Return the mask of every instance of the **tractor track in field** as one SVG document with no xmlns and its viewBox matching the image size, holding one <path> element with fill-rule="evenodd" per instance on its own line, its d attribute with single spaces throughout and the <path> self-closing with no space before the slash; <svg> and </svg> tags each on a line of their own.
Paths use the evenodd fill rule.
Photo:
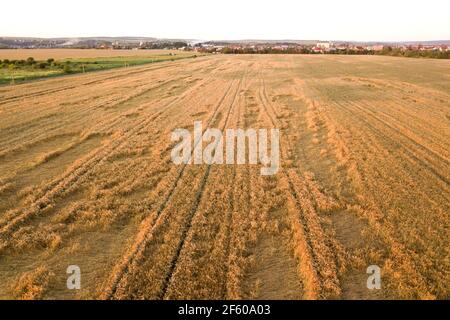
<svg viewBox="0 0 450 320">
<path fill-rule="evenodd" d="M 12 232 L 15 227 L 22 223 L 40 210 L 44 209 L 49 205 L 51 200 L 55 197 L 60 189 L 64 189 L 73 184 L 82 177 L 86 175 L 97 165 L 105 159 L 115 150 L 127 142 L 126 140 L 138 132 L 150 121 L 157 119 L 162 114 L 159 111 L 146 121 L 141 122 L 139 125 L 126 132 L 120 141 L 115 141 L 113 144 L 99 150 L 88 159 L 87 159 L 77 167 L 69 172 L 65 173 L 61 178 L 54 180 L 43 194 L 33 202 L 32 208 L 27 211 L 25 211 L 12 219 L 12 220 L 0 222 L 0 238 L 3 238 Z M 173 100 L 165 106 L 166 108 L 172 105 L 176 101 Z"/>
<path fill-rule="evenodd" d="M 61 92 L 81 87 L 104 82 L 119 78 L 125 80 L 129 76 L 130 76 L 144 72 L 152 71 L 166 68 L 171 67 L 176 67 L 184 61 L 178 61 L 180 62 L 167 64 L 168 65 L 153 67 L 155 66 L 132 66 L 136 68 L 142 67 L 141 69 L 115 75 L 99 79 L 87 81 L 79 84 L 67 86 L 61 88 L 51 89 L 44 90 L 27 94 L 20 95 L 9 98 L 2 99 L 0 102 L 0 106 L 5 104 L 27 98 L 33 98 L 45 95 L 50 94 Z M 116 71 L 120 68 L 113 68 L 115 69 L 102 70 L 99 72 L 109 72 Z M 38 80 L 36 81 L 50 81 L 55 79 L 47 78 L 46 79 Z M 21 85 L 25 85 L 29 83 L 18 84 Z"/>
<path fill-rule="evenodd" d="M 297 190 L 296 185 L 291 175 L 297 176 L 296 171 L 280 168 L 280 173 L 284 179 L 288 182 L 288 187 L 289 195 L 295 204 L 297 211 L 297 216 L 300 221 L 301 226 L 303 230 L 304 240 L 306 243 L 301 246 L 310 250 L 307 256 L 311 257 L 311 260 L 303 263 L 308 263 L 313 273 L 309 279 L 309 277 L 302 279 L 305 282 L 310 281 L 305 285 L 310 288 L 306 294 L 308 298 L 314 298 L 325 294 L 322 289 L 322 282 L 329 281 L 335 284 L 339 283 L 335 272 L 327 274 L 328 279 L 322 279 L 319 275 L 321 270 L 316 270 L 315 268 L 319 263 L 317 258 L 317 254 L 314 243 L 319 241 L 322 245 L 327 246 L 323 243 L 324 239 L 312 239 L 310 229 L 314 228 L 321 234 L 323 234 L 320 224 L 317 220 L 316 216 L 309 214 L 309 218 L 305 218 L 306 212 L 302 205 L 308 205 L 301 202 L 306 197 L 301 197 L 299 192 L 303 192 L 303 189 Z M 275 109 L 271 103 L 267 95 L 265 82 L 264 78 L 261 78 L 261 87 L 259 93 L 259 97 L 265 112 L 274 128 L 281 128 L 280 124 L 274 119 L 278 119 L 278 115 Z M 325 255 L 328 264 L 336 271 L 336 267 L 334 257 L 330 255 Z M 285 159 L 286 155 L 285 150 L 281 147 L 281 157 Z M 288 145 L 288 149 L 291 150 L 291 144 L 289 140 L 284 141 Z"/>
<path fill-rule="evenodd" d="M 450 166 L 450 161 L 439 154 L 435 151 L 424 145 L 418 142 L 404 133 L 404 132 L 395 126 L 389 124 L 388 121 L 385 121 L 378 116 L 377 116 L 375 112 L 367 108 L 363 108 L 362 106 L 355 102 L 349 100 L 348 103 L 352 105 L 356 108 L 362 112 L 366 112 L 371 114 L 369 115 L 378 122 L 382 124 L 397 134 L 402 137 L 420 150 L 426 153 L 433 158 L 434 158 L 448 166 Z M 392 120 L 396 120 L 391 116 L 385 112 L 380 112 Z M 364 105 L 370 107 L 366 102 Z"/>
<path fill-rule="evenodd" d="M 157 224 L 164 210 L 170 201 L 180 181 L 187 166 L 187 164 L 183 164 L 173 183 L 171 188 L 156 212 L 156 217 L 154 222 L 146 230 L 140 231 L 146 233 L 142 240 L 133 244 L 131 251 L 126 254 L 123 262 L 116 266 L 117 271 L 113 272 L 113 276 L 108 285 L 102 297 L 106 299 L 113 299 L 118 286 L 124 276 L 128 271 L 129 267 L 136 259 L 140 259 L 142 253 L 145 249 L 147 243 L 152 237 L 154 231 L 153 229 Z M 208 121 L 208 126 L 214 122 L 218 114 L 219 110 L 234 84 L 233 79 L 225 92 L 219 100 L 215 108 L 211 117 Z M 200 141 L 194 142 L 194 148 Z M 202 181 L 202 186 L 207 180 Z M 199 197 L 198 201 L 200 201 Z"/>
<path fill-rule="evenodd" d="M 187 96 L 186 92 L 162 106 L 162 110 L 156 112 L 151 116 L 141 121 L 128 131 L 119 139 L 99 150 L 88 159 L 75 168 L 68 172 L 58 179 L 53 180 L 43 193 L 35 200 L 29 209 L 21 213 L 18 211 L 14 211 L 14 217 L 5 221 L 0 220 L 0 239 L 5 238 L 20 224 L 24 223 L 26 220 L 35 215 L 41 210 L 46 208 L 57 195 L 59 190 L 63 190 L 90 172 L 92 168 L 100 163 L 119 147 L 127 143 L 128 139 L 136 134 L 147 125 L 155 120 L 170 109 L 170 108 Z M 194 91 L 201 87 L 201 84 L 197 84 L 189 91 Z"/>
<path fill-rule="evenodd" d="M 201 200 L 203 196 L 205 187 L 207 183 L 211 168 L 212 165 L 208 165 L 205 174 L 202 179 L 200 186 L 196 194 L 194 203 L 188 215 L 188 219 L 187 223 L 183 229 L 181 239 L 177 247 L 176 252 L 170 263 L 170 267 L 168 273 L 165 278 L 159 298 L 163 300 L 166 295 L 168 289 L 175 269 L 186 240 L 189 232 L 192 226 L 192 222 L 196 214 Z M 221 130 L 224 131 L 228 123 L 230 115 L 234 108 L 236 101 L 237 97 L 241 90 L 242 83 L 244 76 L 240 80 L 237 87 L 236 92 L 235 92 Z"/>
<path fill-rule="evenodd" d="M 78 109 L 76 114 L 69 114 L 58 121 L 63 122 L 58 126 L 53 127 L 51 131 L 47 130 L 40 136 L 45 136 L 39 141 L 39 136 L 27 141 L 26 144 L 19 145 L 14 148 L 0 150 L 0 158 L 14 151 L 30 146 L 43 140 L 49 139 L 49 132 L 55 131 L 65 126 L 64 120 L 69 121 L 73 121 L 75 116 L 82 118 L 85 111 L 92 110 L 106 106 L 113 108 L 129 102 L 142 96 L 154 90 L 156 90 L 174 81 L 178 81 L 188 78 L 185 76 L 174 79 L 170 79 L 149 88 L 146 88 L 125 98 L 113 101 L 110 105 L 109 103 L 104 101 Z M 109 123 L 101 123 L 101 125 L 106 126 L 106 129 L 113 128 L 117 121 L 120 121 L 124 114 L 128 113 L 130 110 L 125 110 L 118 115 L 111 119 L 107 119 Z M 27 123 L 12 128 L 16 131 L 27 125 Z M 21 137 L 16 140 L 23 140 L 28 137 Z M 12 144 L 16 141 L 13 140 L 8 143 Z M 53 119 L 49 119 L 48 122 L 51 123 Z M 95 131 L 95 127 L 90 130 Z M 139 108 L 138 104 L 135 108 Z M 145 85 L 141 86 L 145 88 Z M 3 130 L 9 130 L 7 128 Z M 29 134 L 33 136 L 33 133 Z"/>
<path fill-rule="evenodd" d="M 449 295 L 449 289 L 442 280 L 446 275 L 446 242 L 450 177 L 446 170 L 450 162 L 448 147 L 449 110 L 447 76 L 450 66 L 441 61 L 398 59 L 393 63 L 389 57 L 274 55 L 212 55 L 205 57 L 107 70 L 0 87 L 0 284 L 0 299 L 153 299 L 157 300 L 200 299 L 440 299 Z M 247 134 L 243 141 L 234 139 L 234 153 L 245 145 L 245 161 L 231 164 L 225 160 L 230 151 L 222 139 L 222 164 L 195 161 L 202 143 L 202 157 L 213 151 L 211 142 L 219 142 L 215 136 L 199 139 L 210 128 L 217 128 L 227 140 L 226 129 L 241 129 Z M 368 291 L 366 267 L 374 264 L 383 268 L 382 290 Z M 83 274 L 81 290 L 67 290 L 67 265 L 78 265 Z M 272 128 L 279 130 L 278 160 L 273 151 Z M 261 168 L 279 169 L 274 175 L 265 176 Z M 190 161 L 173 164 L 175 153 Z M 257 162 L 252 162 L 252 142 L 256 142 Z M 203 129 L 192 132 L 199 120 Z M 265 133 L 268 141 L 260 141 Z"/>
<path fill-rule="evenodd" d="M 404 133 L 398 126 L 403 126 L 403 124 L 399 123 L 396 125 L 394 124 L 392 125 L 378 116 L 376 112 L 370 109 L 371 105 L 367 103 L 360 102 L 359 104 L 353 101 L 348 97 L 342 94 L 341 98 L 347 98 L 348 103 L 352 105 L 356 108 L 363 113 L 368 113 L 373 119 L 377 120 L 377 122 L 381 123 L 399 135 L 404 138 L 419 149 L 429 154 L 429 155 L 442 162 L 446 165 L 450 165 L 450 162 L 440 154 L 426 146 L 418 142 Z M 382 110 L 379 110 L 380 115 L 383 115 L 391 120 L 395 123 L 399 119 L 397 119 L 388 113 Z M 368 108 L 363 108 L 364 105 Z M 405 106 L 399 105 L 401 107 Z"/>
<path fill-rule="evenodd" d="M 444 184 L 448 187 L 450 184 L 447 178 L 442 175 L 431 165 L 424 160 L 420 159 L 415 155 L 413 150 L 409 148 L 404 144 L 402 144 L 402 149 L 409 158 L 415 162 L 419 164 L 433 175 Z M 364 124 L 385 141 L 389 141 L 392 145 L 396 143 L 391 137 L 380 129 L 375 127 L 373 124 L 351 110 L 351 106 L 347 106 L 341 103 L 337 102 L 332 102 L 335 104 L 346 110 L 350 114 L 357 117 Z M 408 137 L 377 117 L 370 113 L 368 115 L 378 122 L 405 138 L 419 149 L 426 151 L 430 150 Z M 354 107 L 363 112 L 366 110 L 358 106 L 354 103 L 348 102 Z M 437 158 L 443 161 L 448 164 L 441 156 Z M 435 153 L 427 153 L 432 155 Z"/>
<path fill-rule="evenodd" d="M 230 260 L 231 241 L 232 233 L 232 229 L 233 215 L 235 208 L 235 188 L 233 188 L 229 195 L 230 211 L 227 213 L 225 223 L 227 227 L 226 232 L 224 251 L 224 255 L 227 262 Z M 222 297 L 225 298 L 227 297 L 228 284 L 229 262 L 224 267 L 224 274 L 226 278 L 223 282 L 222 293 Z M 241 104 L 238 104 L 238 109 L 237 113 L 238 117 L 237 122 L 237 126 L 239 129 L 241 122 Z M 233 170 L 232 185 L 234 186 L 236 179 L 237 174 L 236 169 L 236 165 L 233 165 Z M 246 171 L 249 178 L 249 170 L 247 166 Z M 249 183 L 248 192 L 251 188 L 251 184 Z M 246 128 L 246 124 L 244 127 Z"/>
</svg>

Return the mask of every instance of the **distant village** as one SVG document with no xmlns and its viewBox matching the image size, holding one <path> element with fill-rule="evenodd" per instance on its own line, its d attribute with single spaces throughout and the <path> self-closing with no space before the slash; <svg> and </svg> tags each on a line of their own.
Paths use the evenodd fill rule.
<svg viewBox="0 0 450 320">
<path fill-rule="evenodd" d="M 344 43 L 338 43 L 327 41 L 306 44 L 292 43 L 232 43 L 228 44 L 220 43 L 219 44 L 211 42 L 198 44 L 192 49 L 201 52 L 235 54 L 265 54 L 269 53 L 274 54 L 278 53 L 307 54 L 375 54 L 385 52 L 400 53 L 415 52 L 446 53 L 450 52 L 450 47 L 446 44 L 366 44 Z"/>
<path fill-rule="evenodd" d="M 291 41 L 287 42 L 267 41 L 234 41 L 230 42 L 210 41 L 202 42 L 191 40 L 168 40 L 152 38 L 138 38 L 124 37 L 122 38 L 103 38 L 57 39 L 19 38 L 0 38 L 0 49 L 9 48 L 33 49 L 38 48 L 63 48 L 104 49 L 122 50 L 127 49 L 136 50 L 159 49 L 190 51 L 195 51 L 203 53 L 220 54 L 275 54 L 279 53 L 288 54 L 378 54 L 413 56 L 426 56 L 448 58 L 450 50 L 449 41 L 443 41 L 443 43 L 360 43 L 321 41 L 317 42 L 307 41 Z"/>
</svg>

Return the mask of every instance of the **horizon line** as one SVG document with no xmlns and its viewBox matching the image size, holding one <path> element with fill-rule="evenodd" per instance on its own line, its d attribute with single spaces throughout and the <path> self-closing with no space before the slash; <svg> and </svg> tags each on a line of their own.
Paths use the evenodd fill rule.
<svg viewBox="0 0 450 320">
<path fill-rule="evenodd" d="M 417 40 L 419 39 L 411 40 L 355 40 L 333 39 L 325 39 L 321 38 L 309 39 L 303 39 L 281 38 L 278 39 L 274 38 L 250 38 L 222 39 L 218 38 L 210 39 L 193 38 L 171 37 L 140 36 L 127 36 L 123 35 L 119 36 L 56 36 L 52 37 L 30 36 L 6 36 L 0 35 L 0 38 L 18 38 L 41 39 L 68 39 L 91 38 L 143 38 L 141 39 L 150 38 L 160 40 L 177 40 L 204 41 L 202 42 L 210 41 L 214 41 L 218 42 L 221 41 L 225 42 L 242 41 L 323 41 L 346 42 L 370 42 L 391 43 L 414 42 L 429 42 L 450 41 L 450 39 L 445 39 Z"/>
</svg>

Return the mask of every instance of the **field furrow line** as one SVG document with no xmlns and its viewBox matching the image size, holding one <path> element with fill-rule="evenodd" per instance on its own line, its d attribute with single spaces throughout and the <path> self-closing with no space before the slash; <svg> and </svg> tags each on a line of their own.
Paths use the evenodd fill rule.
<svg viewBox="0 0 450 320">
<path fill-rule="evenodd" d="M 109 102 L 101 102 L 94 105 L 89 105 L 83 108 L 78 108 L 76 113 L 71 113 L 59 120 L 61 124 L 50 130 L 46 130 L 42 135 L 36 137 L 33 133 L 29 134 L 35 137 L 31 140 L 23 136 L 14 140 L 8 141 L 11 145 L 18 140 L 21 141 L 28 141 L 25 143 L 9 149 L 2 149 L 0 152 L 0 158 L 8 154 L 17 150 L 31 146 L 42 140 L 42 136 L 47 136 L 43 139 L 48 139 L 48 134 L 66 126 L 66 122 L 63 121 L 77 121 L 76 115 L 80 119 L 82 119 L 87 111 L 91 112 L 93 109 L 100 108 L 106 105 L 110 106 L 112 108 L 133 100 L 152 91 L 162 87 L 168 83 L 172 82 L 175 79 L 170 79 L 157 85 L 154 85 L 149 88 L 143 89 L 136 93 L 121 99 Z M 112 119 L 107 119 L 106 123 L 102 121 L 101 125 L 105 125 L 106 129 L 111 128 L 130 110 L 126 110 Z M 180 77 L 175 80 L 176 81 L 184 79 L 187 77 Z M 99 129 L 95 127 L 90 129 L 91 132 Z M 47 121 L 51 124 L 53 119 Z M 43 129 L 42 124 L 39 129 Z M 27 125 L 25 124 L 19 127 L 25 126 Z"/>
<path fill-rule="evenodd" d="M 390 123 L 380 118 L 375 111 L 369 109 L 370 105 L 367 103 L 360 102 L 359 104 L 355 102 L 348 99 L 348 103 L 355 107 L 363 113 L 369 113 L 371 117 L 381 124 L 385 126 L 393 131 L 397 134 L 402 137 L 415 146 L 420 149 L 427 153 L 436 159 L 442 162 L 447 166 L 450 166 L 450 161 L 444 157 L 440 154 L 426 146 L 420 143 L 413 138 L 407 135 L 403 131 L 408 128 L 398 125 L 394 125 L 398 120 L 387 113 L 381 110 L 378 111 L 391 121 Z M 368 108 L 363 108 L 364 105 Z"/>
<path fill-rule="evenodd" d="M 169 270 L 162 287 L 161 294 L 158 298 L 162 299 L 166 296 L 167 290 L 169 286 L 175 269 L 181 253 L 185 245 L 186 240 L 191 229 L 192 221 L 196 214 L 201 200 L 203 196 L 204 191 L 211 169 L 211 165 L 208 165 L 204 176 L 201 181 L 201 184 L 197 192 L 194 203 L 188 216 L 186 225 L 182 232 L 181 240 L 176 250 L 175 256 L 172 259 Z M 223 125 L 221 129 L 223 131 L 227 127 L 231 112 L 234 108 L 239 92 L 240 92 L 243 79 L 244 75 L 239 82 L 228 111 Z M 235 170 L 234 173 L 235 176 Z"/>
<path fill-rule="evenodd" d="M 5 219 L 0 222 L 0 238 L 3 238 L 11 232 L 20 224 L 24 223 L 26 220 L 35 215 L 41 210 L 46 208 L 56 196 L 70 186 L 73 186 L 76 181 L 78 181 L 116 149 L 125 143 L 128 138 L 140 130 L 144 126 L 147 121 L 143 121 L 145 122 L 125 133 L 123 137 L 119 141 L 115 141 L 102 150 L 98 150 L 87 159 L 79 165 L 75 165 L 75 168 L 66 173 L 62 177 L 51 182 L 37 199 L 33 202 L 28 210 L 22 211 L 18 210 L 13 212 L 19 214 L 10 219 Z M 150 119 L 155 120 L 159 114 L 159 113 Z M 6 214 L 9 216 L 12 214 Z"/>
<path fill-rule="evenodd" d="M 443 176 L 432 164 L 425 160 L 418 157 L 414 152 L 414 150 L 402 143 L 402 149 L 407 156 L 415 162 L 419 164 L 433 175 L 439 180 L 447 187 L 449 187 L 450 183 L 447 177 Z M 387 141 L 394 145 L 398 143 L 388 134 L 385 131 L 375 127 L 373 123 L 368 121 L 362 116 L 357 115 L 350 107 L 338 102 L 333 102 L 343 108 L 347 109 L 349 113 L 353 116 L 357 116 L 359 120 L 363 123 L 375 133 L 383 139 L 381 140 Z M 378 123 L 380 123 L 405 138 L 414 145 L 420 149 L 420 145 L 410 138 L 399 132 L 394 128 L 388 124 L 374 116 L 370 115 Z M 366 110 L 350 102 L 348 103 L 351 104 L 359 110 Z M 424 150 L 428 150 L 426 147 Z"/>
<path fill-rule="evenodd" d="M 237 196 L 242 191 L 235 189 L 239 186 L 236 184 L 237 178 L 237 174 L 236 163 L 233 167 L 232 185 L 236 187 L 233 188 L 233 192 L 230 192 L 228 201 L 230 204 L 230 211 L 227 213 L 225 221 L 226 227 L 226 232 L 224 250 L 224 255 L 227 263 L 224 264 L 224 269 L 225 281 L 223 281 L 222 294 L 222 298 L 227 298 L 230 286 L 229 283 L 230 262 L 231 258 L 230 254 L 231 250 L 232 232 L 232 226 L 234 215 L 234 211 L 236 210 Z M 241 106 L 242 105 L 238 104 L 237 117 L 237 127 L 239 128 L 241 125 Z M 248 183 L 247 192 L 250 192 L 251 188 L 251 183 Z M 247 166 L 246 170 L 247 174 L 249 172 L 249 168 Z M 244 128 L 248 128 L 246 124 L 244 124 Z M 247 177 L 249 181 L 249 174 Z M 244 80 L 246 77 L 244 75 Z"/>
<path fill-rule="evenodd" d="M 107 91 L 100 96 L 93 97 L 96 98 L 96 99 L 100 98 L 104 99 L 94 103 L 95 108 L 103 107 L 112 104 L 112 105 L 124 103 L 131 99 L 136 98 L 149 92 L 160 88 L 168 84 L 173 81 L 177 81 L 188 78 L 190 76 L 182 76 L 180 77 L 170 77 L 166 80 L 154 85 L 151 81 L 149 85 L 146 80 L 143 84 L 135 85 L 133 86 L 133 90 L 131 94 L 115 93 L 111 95 Z M 21 132 L 24 128 L 28 128 L 31 126 L 42 128 L 45 124 L 51 124 L 55 116 L 61 111 L 61 104 L 53 104 L 45 109 L 49 114 L 36 118 L 31 117 L 34 115 L 41 115 L 43 110 L 42 109 L 36 110 L 27 110 L 28 121 L 9 126 L 2 129 L 3 132 L 10 132 L 15 134 Z M 92 97 L 82 95 L 77 98 L 81 99 L 64 105 L 64 109 L 70 106 L 79 106 L 76 110 L 70 113 L 69 115 L 79 114 L 87 110 L 92 110 L 93 107 L 89 101 Z M 112 83 L 108 90 L 113 90 L 120 84 Z M 104 90 L 104 88 L 98 88 L 98 90 Z M 95 95 L 95 92 L 90 93 Z"/>
<path fill-rule="evenodd" d="M 114 268 L 113 276 L 102 296 L 105 299 L 113 299 L 118 286 L 127 272 L 131 264 L 135 263 L 139 259 L 141 259 L 147 243 L 153 237 L 154 229 L 158 226 L 158 222 L 162 219 L 163 212 L 171 200 L 174 193 L 180 181 L 187 166 L 187 164 L 183 164 L 176 177 L 168 193 L 156 212 L 156 217 L 150 216 L 143 221 L 141 229 L 133 246 L 123 258 L 121 262 Z M 235 81 L 231 81 L 230 84 L 218 102 L 214 110 L 212 115 L 208 121 L 208 126 L 214 122 L 225 99 L 228 95 Z M 206 183 L 206 179 L 202 179 L 202 185 Z M 194 147 L 201 141 L 197 141 L 194 143 Z"/>
<path fill-rule="evenodd" d="M 282 180 L 287 181 L 288 198 L 290 202 L 294 204 L 295 210 L 294 218 L 296 217 L 301 220 L 297 227 L 302 229 L 297 231 L 297 240 L 303 242 L 299 244 L 300 250 L 307 250 L 307 252 L 299 252 L 301 263 L 303 278 L 305 285 L 305 298 L 312 299 L 319 297 L 336 296 L 340 295 L 339 281 L 337 277 L 337 268 L 334 256 L 329 247 L 325 242 L 324 233 L 321 226 L 315 209 L 311 204 L 306 195 L 308 194 L 304 186 L 294 170 L 281 168 Z M 275 128 L 283 126 L 278 120 L 278 116 L 273 106 L 270 102 L 266 92 L 264 79 L 263 78 L 259 95 L 264 110 Z M 286 151 L 282 146 L 281 153 L 283 160 L 286 156 Z M 286 141 L 289 150 L 293 150 L 289 141 Z"/>
<path fill-rule="evenodd" d="M 75 164 L 73 168 L 67 172 L 60 178 L 52 181 L 31 205 L 29 209 L 24 211 L 14 210 L 12 214 L 7 214 L 8 217 L 13 216 L 14 218 L 5 219 L 0 222 L 0 238 L 4 238 L 20 224 L 24 222 L 31 217 L 39 213 L 39 211 L 47 207 L 55 197 L 84 176 L 95 166 L 103 161 L 116 149 L 122 145 L 126 144 L 128 139 L 139 132 L 143 128 L 166 112 L 178 102 L 185 98 L 188 93 L 182 95 L 173 99 L 162 107 L 162 109 L 146 119 L 144 119 L 126 132 L 119 139 L 114 141 L 86 159 L 81 164 Z M 189 91 L 197 90 L 201 85 L 198 84 Z"/>
<path fill-rule="evenodd" d="M 155 67 L 152 63 L 151 66 L 141 66 L 127 67 L 130 68 L 135 68 L 139 70 L 135 70 L 126 72 L 121 72 L 108 77 L 104 77 L 104 74 L 100 75 L 100 79 L 86 81 L 79 84 L 61 87 L 62 88 L 48 89 L 36 92 L 29 93 L 21 95 L 16 95 L 10 98 L 5 98 L 0 101 L 0 106 L 10 102 L 18 101 L 22 99 L 29 98 L 33 98 L 45 95 L 62 92 L 84 86 L 86 86 L 112 80 L 119 78 L 119 79 L 123 79 L 127 77 L 143 73 L 141 72 L 153 71 L 166 68 L 175 68 L 186 61 L 180 61 L 178 62 L 167 62 L 166 61 L 167 65 Z M 117 73 L 118 69 L 111 70 L 104 70 L 99 72 L 112 73 Z M 42 80 L 37 81 L 50 81 L 54 82 L 53 79 L 46 79 Z M 75 77 L 80 76 L 80 74 L 76 74 L 69 77 Z M 18 86 L 22 85 L 24 86 L 28 85 L 25 83 L 23 84 L 19 84 Z M 61 83 L 61 81 L 58 81 L 57 84 Z"/>
</svg>

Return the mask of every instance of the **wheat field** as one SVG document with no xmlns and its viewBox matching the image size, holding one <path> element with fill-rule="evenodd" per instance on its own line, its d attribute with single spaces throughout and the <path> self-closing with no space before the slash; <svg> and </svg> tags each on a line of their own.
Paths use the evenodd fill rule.
<svg viewBox="0 0 450 320">
<path fill-rule="evenodd" d="M 0 52 L 0 59 L 18 60 L 32 57 L 38 60 L 46 60 L 50 58 L 57 59 L 57 60 L 64 59 L 102 58 L 123 57 L 143 57 L 147 56 L 180 53 L 180 51 L 174 50 L 158 50 L 154 49 L 150 50 L 129 50 L 121 49 L 123 50 L 101 49 L 2 49 Z"/>
<path fill-rule="evenodd" d="M 0 298 L 22 299 L 446 299 L 450 298 L 449 216 L 450 208 L 450 61 L 369 56 L 295 55 L 217 55 L 52 79 L 25 84 L 0 87 Z M 171 160 L 171 132 L 179 127 L 191 130 L 198 119 L 210 128 L 279 128 L 281 135 L 281 168 L 275 176 L 260 176 L 258 165 L 174 165 Z M 367 290 L 367 266 L 378 265 L 382 273 L 382 290 Z M 67 266 L 76 264 L 81 270 L 81 290 L 67 290 Z"/>
</svg>

